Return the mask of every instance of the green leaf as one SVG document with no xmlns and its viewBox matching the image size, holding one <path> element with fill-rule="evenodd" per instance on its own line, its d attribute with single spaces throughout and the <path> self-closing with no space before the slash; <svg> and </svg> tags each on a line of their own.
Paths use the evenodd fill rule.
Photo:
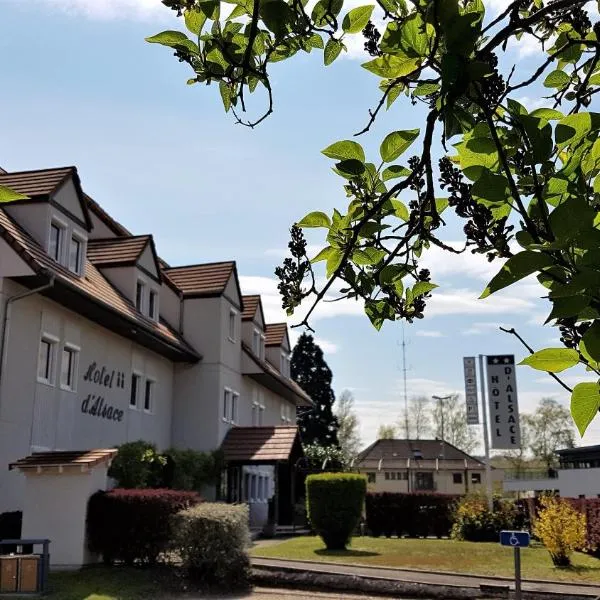
<svg viewBox="0 0 600 600">
<path fill-rule="evenodd" d="M 343 7 L 343 0 L 319 0 L 314 7 L 311 15 L 312 19 L 317 27 L 322 27 L 330 25 L 330 20 L 331 16 L 335 17 L 339 14 Z"/>
<path fill-rule="evenodd" d="M 600 322 L 594 322 L 584 335 L 581 342 L 585 347 L 586 354 L 596 362 L 600 362 Z"/>
<path fill-rule="evenodd" d="M 494 174 L 485 168 L 478 180 L 472 185 L 472 192 L 473 196 L 492 202 L 505 202 L 510 195 L 509 192 L 508 180 L 502 175 L 498 175 Z"/>
<path fill-rule="evenodd" d="M 340 162 L 336 164 L 336 168 L 339 173 L 346 177 L 352 178 L 358 176 L 362 175 L 366 169 L 365 164 L 361 161 L 354 159 L 348 159 Z"/>
<path fill-rule="evenodd" d="M 569 84 L 570 78 L 568 74 L 561 70 L 554 70 L 548 75 L 544 81 L 543 85 L 547 88 L 553 88 L 562 90 Z"/>
<path fill-rule="evenodd" d="M 223 81 L 219 81 L 219 89 L 225 110 L 227 113 L 231 107 L 231 90 L 227 83 Z"/>
<path fill-rule="evenodd" d="M 554 319 L 576 317 L 589 306 L 591 300 L 590 296 L 581 294 L 569 297 L 560 297 L 553 299 L 553 307 L 551 312 L 546 321 L 546 323 Z"/>
<path fill-rule="evenodd" d="M 596 382 L 587 382 L 577 384 L 574 389 L 571 398 L 571 414 L 577 426 L 581 436 L 583 436 L 591 422 L 597 415 L 600 408 L 600 385 Z"/>
<path fill-rule="evenodd" d="M 592 227 L 594 218 L 597 214 L 585 199 L 579 196 L 571 196 L 569 199 L 559 205 L 550 215 L 549 220 L 551 228 L 557 240 L 568 242 L 579 235 L 584 230 Z"/>
<path fill-rule="evenodd" d="M 171 47 L 175 47 L 183 45 L 187 41 L 191 41 L 185 34 L 179 31 L 167 30 L 169 31 L 164 31 L 153 36 L 144 39 L 149 43 L 157 43 L 166 46 Z"/>
<path fill-rule="evenodd" d="M 600 125 L 600 114 L 596 113 L 576 113 L 565 117 L 560 121 L 556 128 L 555 134 L 556 142 L 560 149 L 570 144 L 574 144 L 583 138 L 593 130 L 596 130 Z"/>
<path fill-rule="evenodd" d="M 513 256 L 507 260 L 498 273 L 489 283 L 480 297 L 482 299 L 487 297 L 493 293 L 510 285 L 546 267 L 552 266 L 554 262 L 550 256 L 537 252 L 527 250 L 519 253 Z"/>
<path fill-rule="evenodd" d="M 412 290 L 413 298 L 417 298 L 423 295 L 428 293 L 439 286 L 435 284 L 430 282 L 420 281 L 413 286 Z"/>
<path fill-rule="evenodd" d="M 419 128 L 414 130 L 396 131 L 387 135 L 383 141 L 380 148 L 380 153 L 381 157 L 384 162 L 391 162 L 395 160 L 406 151 L 418 136 L 420 132 Z"/>
<path fill-rule="evenodd" d="M 440 85 L 435 83 L 421 83 L 414 89 L 413 94 L 415 96 L 428 96 L 435 93 L 440 90 Z"/>
<path fill-rule="evenodd" d="M 519 364 L 529 366 L 537 370 L 553 373 L 558 373 L 573 367 L 579 363 L 579 354 L 575 349 L 559 348 L 547 348 L 534 353 L 522 360 Z"/>
<path fill-rule="evenodd" d="M 330 38 L 325 46 L 324 53 L 324 62 L 325 66 L 332 64 L 340 54 L 344 46 L 343 46 L 342 42 L 334 38 Z"/>
<path fill-rule="evenodd" d="M 192 8 L 185 11 L 184 18 L 186 26 L 190 32 L 199 35 L 207 19 L 206 14 L 196 8 Z"/>
<path fill-rule="evenodd" d="M 546 108 L 539 108 L 535 110 L 529 115 L 532 117 L 544 119 L 549 120 L 559 120 L 565 117 L 560 111 L 554 109 Z"/>
<path fill-rule="evenodd" d="M 331 226 L 331 222 L 329 218 L 325 213 L 319 211 L 315 211 L 306 215 L 297 225 L 302 228 L 308 228 L 323 227 L 328 228 Z"/>
<path fill-rule="evenodd" d="M 326 275 L 329 279 L 340 265 L 342 261 L 343 257 L 343 251 L 339 249 L 334 248 L 329 254 L 326 265 Z"/>
<path fill-rule="evenodd" d="M 335 249 L 330 246 L 328 246 L 324 248 L 310 261 L 312 264 L 328 259 L 330 255 L 334 250 Z"/>
<path fill-rule="evenodd" d="M 344 32 L 353 34 L 361 32 L 365 27 L 369 21 L 374 8 L 374 6 L 360 6 L 349 11 L 343 19 L 342 27 Z"/>
<path fill-rule="evenodd" d="M 20 200 L 24 200 L 29 199 L 29 196 L 16 192 L 5 186 L 0 185 L 0 203 L 6 203 Z"/>
<path fill-rule="evenodd" d="M 366 63 L 362 64 L 362 67 L 378 76 L 389 79 L 405 76 L 411 74 L 417 67 L 421 63 L 420 59 L 416 59 L 391 55 L 386 54 Z"/>
<path fill-rule="evenodd" d="M 395 216 L 399 218 L 404 221 L 408 221 L 409 217 L 409 213 L 407 207 L 400 201 L 396 199 L 391 199 L 391 203 L 393 207 Z"/>
<path fill-rule="evenodd" d="M 406 177 L 411 174 L 411 170 L 403 166 L 399 165 L 391 165 L 385 169 L 382 173 L 382 177 L 383 181 L 388 181 L 388 180 L 402 177 Z"/>
<path fill-rule="evenodd" d="M 332 159 L 343 160 L 353 159 L 358 160 L 364 163 L 365 161 L 365 154 L 361 145 L 356 142 L 349 140 L 342 140 L 334 143 L 321 151 L 324 155 Z"/>
</svg>

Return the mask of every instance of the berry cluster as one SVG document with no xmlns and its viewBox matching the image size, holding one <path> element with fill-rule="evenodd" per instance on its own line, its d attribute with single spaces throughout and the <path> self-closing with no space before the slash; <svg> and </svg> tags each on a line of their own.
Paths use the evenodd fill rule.
<svg viewBox="0 0 600 600">
<path fill-rule="evenodd" d="M 577 323 L 575 317 L 559 319 L 557 321 L 561 335 L 560 341 L 564 344 L 565 347 L 570 348 L 577 349 L 582 338 L 592 324 L 588 322 Z"/>
<path fill-rule="evenodd" d="M 378 46 L 379 41 L 381 37 L 380 33 L 371 21 L 369 21 L 363 30 L 362 33 L 365 39 L 364 48 L 366 52 L 372 56 L 376 57 L 382 55 L 382 53 Z"/>
<path fill-rule="evenodd" d="M 291 311 L 299 305 L 304 297 L 302 289 L 302 282 L 309 268 L 309 262 L 306 256 L 306 247 L 307 243 L 301 229 L 295 225 L 291 229 L 291 239 L 288 246 L 293 258 L 285 258 L 282 266 L 275 268 L 275 274 L 279 280 L 278 289 L 282 298 L 282 307 L 286 310 Z"/>
<path fill-rule="evenodd" d="M 481 79 L 479 83 L 480 89 L 484 100 L 487 106 L 491 111 L 495 111 L 498 106 L 501 102 L 506 90 L 506 83 L 503 76 L 498 72 L 498 58 L 495 53 L 486 53 L 479 58 L 488 63 L 492 71 L 491 74 Z"/>
</svg>

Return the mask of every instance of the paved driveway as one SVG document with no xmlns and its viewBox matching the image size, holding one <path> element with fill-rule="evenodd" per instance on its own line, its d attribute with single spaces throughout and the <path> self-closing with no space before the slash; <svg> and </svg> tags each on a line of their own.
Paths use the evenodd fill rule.
<svg viewBox="0 0 600 600">
<path fill-rule="evenodd" d="M 374 597 L 361 594 L 333 593 L 328 593 L 300 590 L 295 590 L 279 588 L 256 588 L 250 593 L 245 595 L 216 598 L 213 600 L 360 600 L 396 600 L 380 596 Z M 198 600 L 209 600 L 206 597 Z"/>
</svg>

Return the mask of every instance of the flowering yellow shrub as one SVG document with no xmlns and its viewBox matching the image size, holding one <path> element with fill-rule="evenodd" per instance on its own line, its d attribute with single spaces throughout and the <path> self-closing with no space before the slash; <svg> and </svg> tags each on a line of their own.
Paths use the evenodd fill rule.
<svg viewBox="0 0 600 600">
<path fill-rule="evenodd" d="M 534 525 L 534 533 L 544 545 L 549 552 L 553 562 L 557 566 L 569 566 L 572 552 L 584 548 L 586 541 L 586 519 L 585 515 L 576 510 L 569 502 L 563 499 L 551 496 L 545 496 L 540 499 L 541 509 Z"/>
</svg>

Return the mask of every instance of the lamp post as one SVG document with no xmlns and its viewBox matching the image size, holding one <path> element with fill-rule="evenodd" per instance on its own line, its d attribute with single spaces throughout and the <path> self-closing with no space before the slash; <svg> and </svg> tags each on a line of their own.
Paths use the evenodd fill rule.
<svg viewBox="0 0 600 600">
<path fill-rule="evenodd" d="M 441 436 L 443 442 L 445 440 L 444 433 L 444 401 L 449 399 L 452 398 L 452 395 L 442 396 L 433 395 L 432 398 L 435 400 L 439 400 L 440 402 L 441 408 L 440 412 L 441 416 Z"/>
</svg>

